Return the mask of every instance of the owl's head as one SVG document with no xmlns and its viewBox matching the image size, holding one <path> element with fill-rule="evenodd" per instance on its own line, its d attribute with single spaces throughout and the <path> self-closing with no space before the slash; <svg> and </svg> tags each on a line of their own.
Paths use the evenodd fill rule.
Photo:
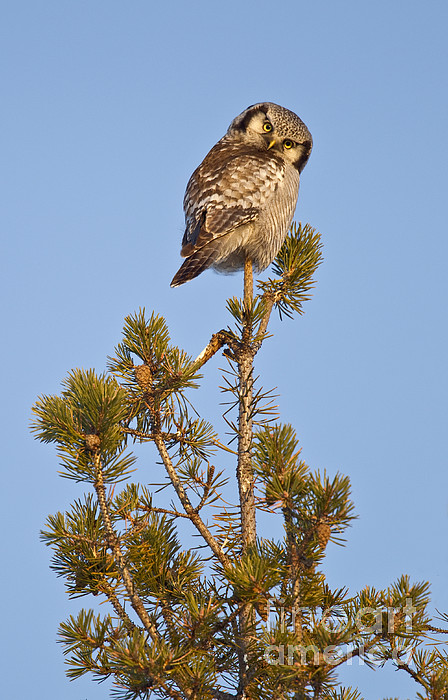
<svg viewBox="0 0 448 700">
<path fill-rule="evenodd" d="M 261 148 L 268 150 L 272 148 L 276 151 L 281 153 L 284 159 L 295 167 L 301 172 L 305 166 L 311 153 L 313 143 L 311 134 L 305 124 L 295 113 L 274 103 L 265 102 L 253 105 L 249 107 L 231 122 L 227 134 L 234 136 L 240 136 Z"/>
</svg>

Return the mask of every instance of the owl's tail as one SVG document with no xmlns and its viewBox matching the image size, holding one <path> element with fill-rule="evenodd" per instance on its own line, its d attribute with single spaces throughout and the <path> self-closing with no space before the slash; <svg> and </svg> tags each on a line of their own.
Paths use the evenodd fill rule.
<svg viewBox="0 0 448 700">
<path fill-rule="evenodd" d="M 175 287 L 179 286 L 193 279 L 211 266 L 218 259 L 220 251 L 220 247 L 217 241 L 214 241 L 197 250 L 185 260 L 180 268 L 175 275 L 170 286 Z"/>
</svg>

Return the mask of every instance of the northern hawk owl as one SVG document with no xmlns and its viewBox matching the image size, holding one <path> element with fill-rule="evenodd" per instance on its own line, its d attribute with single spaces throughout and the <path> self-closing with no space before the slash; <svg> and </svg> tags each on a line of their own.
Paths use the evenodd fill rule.
<svg viewBox="0 0 448 700">
<path fill-rule="evenodd" d="M 221 272 L 230 273 L 244 267 L 246 259 L 250 259 L 256 272 L 264 270 L 276 256 L 288 232 L 297 202 L 300 175 L 308 160 L 312 147 L 312 136 L 303 121 L 293 112 L 273 103 L 265 102 L 251 106 L 233 120 L 226 134 L 209 152 L 189 180 L 184 199 L 184 206 L 186 227 L 182 242 L 181 255 L 186 259 L 172 280 L 171 286 L 176 287 L 192 279 L 209 267 Z"/>
</svg>

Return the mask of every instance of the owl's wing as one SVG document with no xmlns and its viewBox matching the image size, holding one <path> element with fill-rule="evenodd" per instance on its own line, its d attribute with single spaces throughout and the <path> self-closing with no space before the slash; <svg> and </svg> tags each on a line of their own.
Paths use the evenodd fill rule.
<svg viewBox="0 0 448 700">
<path fill-rule="evenodd" d="M 181 253 L 182 257 L 188 257 L 201 248 L 229 233 L 239 227 L 255 219 L 259 212 L 259 208 L 249 207 L 238 207 L 226 208 L 209 205 L 202 210 L 200 218 L 192 221 L 192 225 L 187 226 L 182 242 L 182 246 Z"/>
<path fill-rule="evenodd" d="M 256 219 L 260 210 L 275 192 L 284 177 L 284 164 L 276 154 L 269 154 L 250 147 L 244 147 L 239 143 L 233 146 L 219 142 L 210 152 L 199 167 L 193 174 L 187 186 L 184 202 L 186 221 L 186 229 L 182 243 L 181 256 L 187 257 L 237 228 Z"/>
</svg>

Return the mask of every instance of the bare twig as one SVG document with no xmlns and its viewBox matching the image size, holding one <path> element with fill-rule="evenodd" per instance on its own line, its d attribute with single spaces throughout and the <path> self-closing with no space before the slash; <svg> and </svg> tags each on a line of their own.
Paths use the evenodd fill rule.
<svg viewBox="0 0 448 700">
<path fill-rule="evenodd" d="M 275 296 L 271 293 L 265 292 L 262 297 L 263 301 L 265 305 L 265 313 L 259 325 L 255 341 L 253 345 L 256 354 L 260 349 L 267 330 L 271 315 L 275 302 Z"/>
<path fill-rule="evenodd" d="M 196 511 L 199 512 L 203 507 L 210 493 L 212 482 L 213 476 L 215 471 L 215 467 L 213 465 L 209 465 L 208 468 L 207 480 L 204 485 L 204 489 L 202 497 L 200 502 L 196 508 Z"/>
<path fill-rule="evenodd" d="M 213 334 L 208 344 L 195 360 L 193 364 L 194 368 L 197 369 L 204 365 L 209 359 L 225 345 L 226 345 L 234 352 L 238 349 L 236 346 L 235 341 L 226 330 L 221 330 L 214 334 Z"/>
</svg>

